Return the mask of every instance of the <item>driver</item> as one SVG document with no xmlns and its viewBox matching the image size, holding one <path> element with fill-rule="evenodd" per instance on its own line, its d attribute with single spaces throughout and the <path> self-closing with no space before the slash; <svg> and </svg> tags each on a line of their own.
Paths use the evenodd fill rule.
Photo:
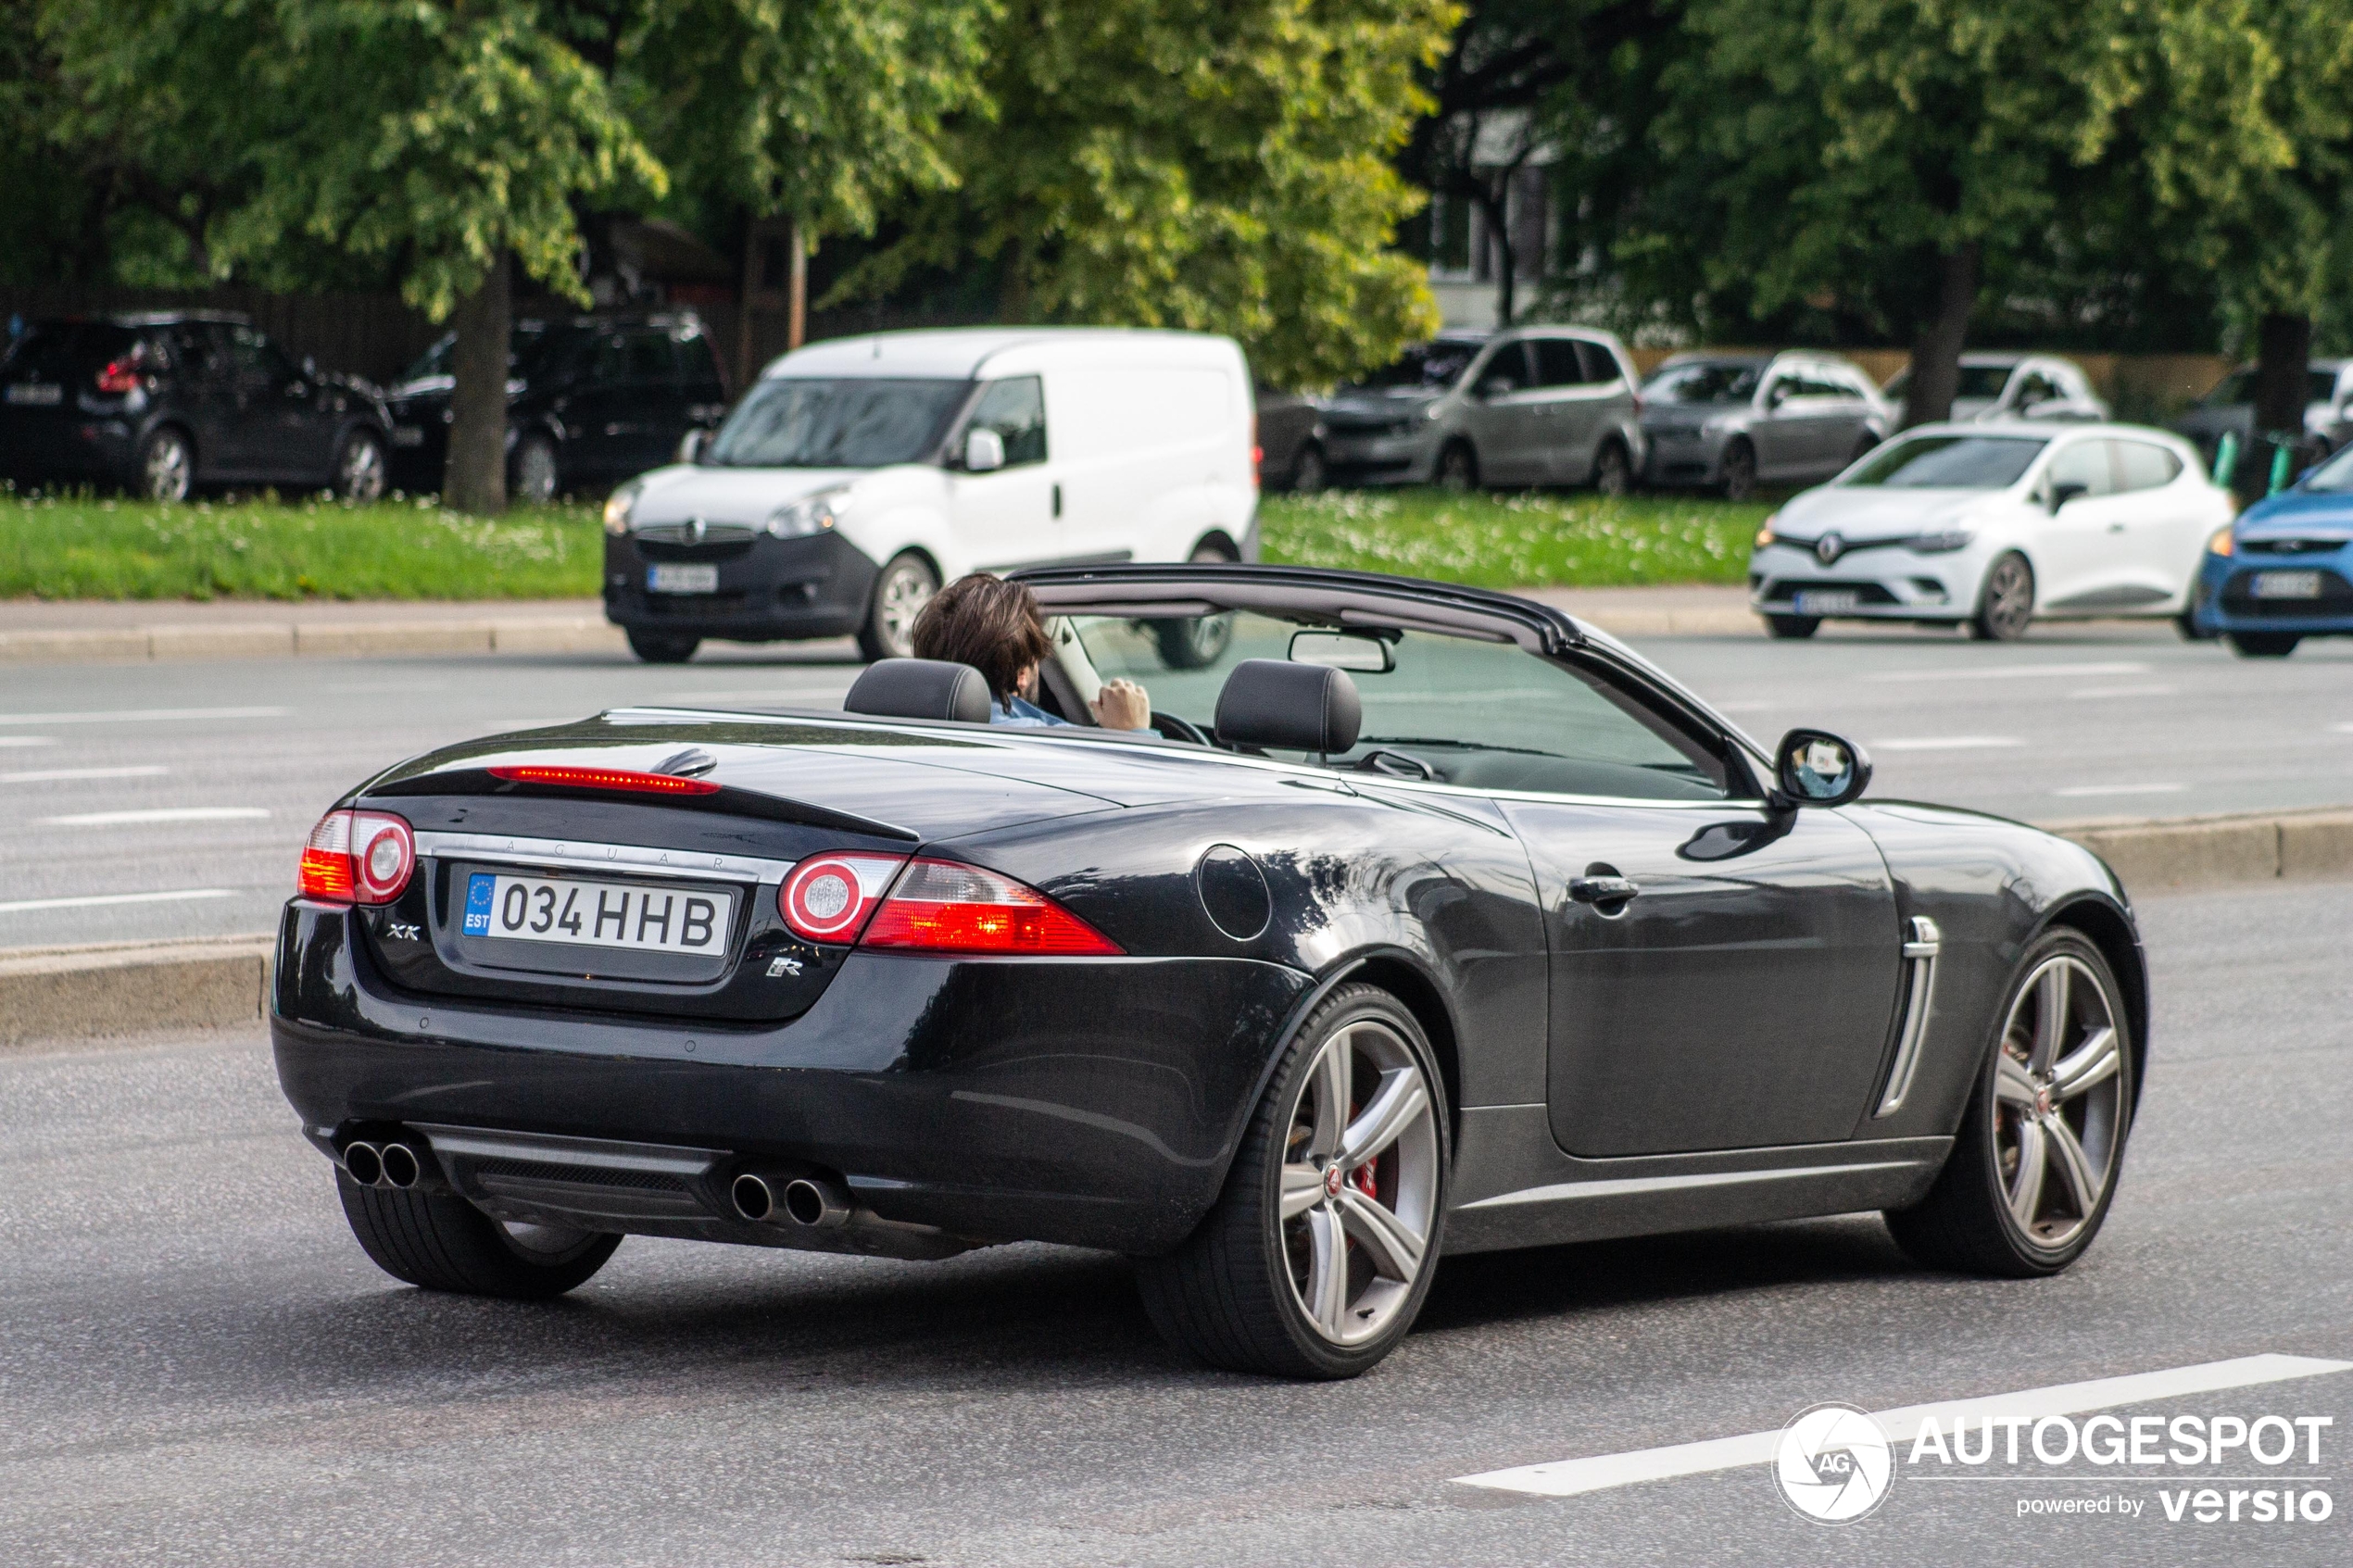
<svg viewBox="0 0 2353 1568">
<path fill-rule="evenodd" d="M 912 650 L 916 658 L 967 664 L 980 672 L 991 689 L 990 723 L 1017 727 L 1063 726 L 1069 721 L 1035 706 L 1040 665 L 1052 649 L 1036 597 L 1026 584 L 1013 583 L 988 573 L 971 573 L 948 585 L 927 602 L 912 627 Z M 1108 730 L 1140 731 L 1151 727 L 1151 709 L 1144 687 L 1121 677 L 1104 683 L 1092 706 L 1097 723 Z"/>
</svg>

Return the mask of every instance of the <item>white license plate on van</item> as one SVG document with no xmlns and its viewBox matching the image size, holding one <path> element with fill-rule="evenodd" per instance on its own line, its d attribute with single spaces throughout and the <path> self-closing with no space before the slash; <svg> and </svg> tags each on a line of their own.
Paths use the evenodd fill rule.
<svg viewBox="0 0 2353 1568">
<path fill-rule="evenodd" d="M 1803 615 L 1826 616 L 1853 613 L 1858 607 L 1860 600 L 1858 592 L 1851 590 L 1816 590 L 1796 593 L 1794 603 L 1796 612 Z"/>
<path fill-rule="evenodd" d="M 2317 599 L 2322 596 L 2321 574 L 2318 571 L 2260 571 L 2254 578 L 2253 594 L 2256 598 L 2270 600 Z"/>
<path fill-rule="evenodd" d="M 24 383 L 8 385 L 6 390 L 6 401 L 11 405 L 44 407 L 58 406 L 62 401 L 62 385 L 50 383 Z"/>
<path fill-rule="evenodd" d="M 718 590 L 718 569 L 715 564 L 678 563 L 658 563 L 648 567 L 648 588 L 649 592 L 668 594 L 712 594 Z"/>
<path fill-rule="evenodd" d="M 468 936 L 700 956 L 722 955 L 727 945 L 735 897 L 722 890 L 693 890 L 476 872 L 469 873 L 461 930 Z"/>
</svg>

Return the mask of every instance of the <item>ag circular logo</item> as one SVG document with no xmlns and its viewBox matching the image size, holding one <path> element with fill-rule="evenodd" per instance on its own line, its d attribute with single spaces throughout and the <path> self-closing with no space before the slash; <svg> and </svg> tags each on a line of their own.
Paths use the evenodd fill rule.
<svg viewBox="0 0 2353 1568">
<path fill-rule="evenodd" d="M 1893 1449 L 1884 1431 L 1871 1415 L 1855 1407 L 1834 1402 L 1816 1405 L 1801 1412 L 1782 1430 L 1774 1453 L 1774 1475 L 1781 1495 L 1793 1510 L 1813 1522 L 1838 1525 L 1864 1518 L 1876 1510 L 1887 1495 L 1894 1474 Z"/>
</svg>

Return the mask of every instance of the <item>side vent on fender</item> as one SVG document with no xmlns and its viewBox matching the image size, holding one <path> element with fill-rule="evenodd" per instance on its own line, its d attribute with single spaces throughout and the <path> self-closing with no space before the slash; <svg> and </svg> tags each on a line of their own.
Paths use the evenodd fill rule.
<svg viewBox="0 0 2353 1568">
<path fill-rule="evenodd" d="M 1942 935 L 1935 922 L 1926 917 L 1914 917 L 1909 921 L 1910 937 L 1902 947 L 1906 967 L 1906 1004 L 1885 1092 L 1873 1119 L 1888 1117 L 1901 1108 L 1914 1074 L 1931 1007 L 1934 978 Z"/>
</svg>

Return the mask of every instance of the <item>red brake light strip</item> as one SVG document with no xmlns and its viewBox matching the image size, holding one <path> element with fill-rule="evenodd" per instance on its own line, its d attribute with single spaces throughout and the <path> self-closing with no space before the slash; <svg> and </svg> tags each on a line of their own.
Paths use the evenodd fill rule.
<svg viewBox="0 0 2353 1568">
<path fill-rule="evenodd" d="M 487 770 L 492 776 L 506 782 L 685 797 L 707 796 L 717 793 L 721 786 L 717 783 L 696 778 L 626 770 L 573 766 L 522 764 L 494 766 Z"/>
</svg>

